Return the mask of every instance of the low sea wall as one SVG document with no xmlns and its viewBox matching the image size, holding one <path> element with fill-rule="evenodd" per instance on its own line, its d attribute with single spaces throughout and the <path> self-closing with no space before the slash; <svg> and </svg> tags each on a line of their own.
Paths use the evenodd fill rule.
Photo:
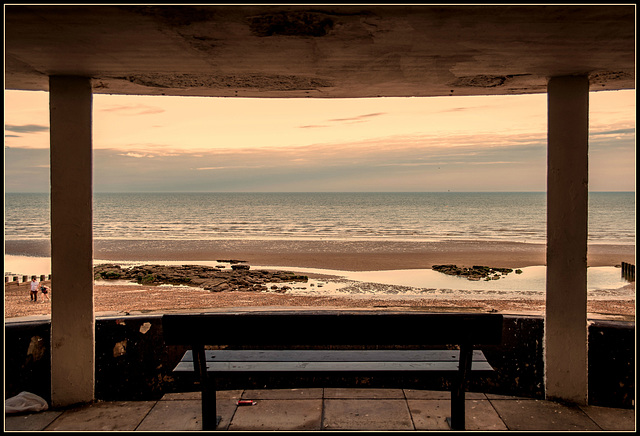
<svg viewBox="0 0 640 436">
<path fill-rule="evenodd" d="M 185 351 L 184 347 L 166 346 L 163 341 L 161 315 L 101 317 L 96 319 L 96 367 L 95 398 L 106 401 L 151 400 L 161 398 L 164 393 L 194 389 L 172 375 L 172 370 Z M 476 378 L 472 380 L 468 390 L 499 394 L 544 399 L 543 331 L 544 323 L 542 316 L 504 316 L 503 342 L 500 346 L 484 348 L 486 356 L 496 370 L 494 375 L 485 379 Z M 633 408 L 635 395 L 635 322 L 589 320 L 589 403 L 593 405 L 622 408 Z M 35 393 L 50 402 L 51 369 L 50 364 L 50 320 L 32 321 L 9 321 L 5 323 L 5 397 L 9 398 L 23 391 Z M 442 389 L 448 387 L 448 380 L 428 377 L 420 380 L 401 380 L 403 387 L 419 389 Z M 270 379 L 272 388 L 296 387 L 290 381 L 290 375 Z M 361 384 L 383 387 L 387 384 L 397 386 L 398 380 L 385 378 L 380 384 L 367 380 L 354 380 Z M 327 378 L 315 382 L 327 386 L 342 386 L 350 381 Z M 218 384 L 219 388 L 237 388 L 232 381 L 221 379 Z M 260 388 L 261 380 L 245 380 L 244 383 L 255 381 L 255 388 Z"/>
</svg>

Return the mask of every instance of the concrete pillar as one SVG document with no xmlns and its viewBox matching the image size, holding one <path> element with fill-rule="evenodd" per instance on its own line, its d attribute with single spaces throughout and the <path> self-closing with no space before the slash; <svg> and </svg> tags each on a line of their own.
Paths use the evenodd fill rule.
<svg viewBox="0 0 640 436">
<path fill-rule="evenodd" d="M 92 92 L 90 79 L 85 77 L 51 76 L 49 81 L 50 105 L 51 247 L 52 286 L 55 290 L 51 300 L 51 398 L 53 407 L 89 402 L 94 399 L 95 355 L 95 325 L 93 299 L 92 185 Z"/>
<path fill-rule="evenodd" d="M 588 178 L 588 97 L 589 85 L 587 76 L 565 76 L 551 78 L 548 84 L 548 149 L 547 200 L 547 254 L 545 337 L 544 349 L 546 398 L 581 404 L 587 404 L 587 244 Z"/>
</svg>

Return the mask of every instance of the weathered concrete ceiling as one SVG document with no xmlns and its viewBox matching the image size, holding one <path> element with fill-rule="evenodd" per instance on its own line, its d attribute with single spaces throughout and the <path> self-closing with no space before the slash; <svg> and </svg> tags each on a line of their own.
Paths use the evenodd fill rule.
<svg viewBox="0 0 640 436">
<path fill-rule="evenodd" d="M 369 6 L 235 6 L 33 6 L 5 5 L 5 89 L 48 90 L 48 75 L 79 75 L 92 77 L 94 93 L 153 95 L 268 97 L 362 97 L 520 94 L 545 92 L 549 76 L 589 74 L 592 90 L 634 89 L 635 85 L 635 6 Z"/>
</svg>

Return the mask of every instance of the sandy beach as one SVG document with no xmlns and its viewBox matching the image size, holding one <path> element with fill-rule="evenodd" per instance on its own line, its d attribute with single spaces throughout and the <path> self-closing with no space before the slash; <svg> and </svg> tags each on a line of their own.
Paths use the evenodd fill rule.
<svg viewBox="0 0 640 436">
<path fill-rule="evenodd" d="M 498 267 L 518 268 L 546 264 L 546 246 L 542 244 L 496 241 L 456 241 L 434 242 L 386 241 L 279 240 L 94 240 L 94 259 L 119 261 L 213 261 L 221 259 L 239 259 L 253 265 L 265 265 L 332 269 L 354 271 L 369 271 L 422 268 L 430 268 L 435 264 L 456 264 L 460 266 L 487 265 Z M 623 262 L 635 264 L 635 245 L 605 245 L 588 246 L 588 266 L 616 266 Z M 5 254 L 50 257 L 49 240 L 30 240 L 12 241 L 5 241 Z"/>
<path fill-rule="evenodd" d="M 95 285 L 94 290 L 94 307 L 97 315 L 132 315 L 159 312 L 192 311 L 204 311 L 214 309 L 253 308 L 356 308 L 405 309 L 440 312 L 445 311 L 465 311 L 498 312 L 506 314 L 543 315 L 545 308 L 545 300 L 535 299 L 485 299 L 481 300 L 449 298 L 394 298 L 366 296 L 351 297 L 329 296 L 313 296 L 291 295 L 272 292 L 210 292 L 202 289 L 182 287 L 177 288 L 135 285 Z M 43 300 L 40 293 L 37 304 L 29 301 L 29 283 L 16 285 L 12 284 L 5 287 L 5 319 L 19 317 L 38 315 L 51 315 L 51 301 Z M 621 299 L 601 300 L 588 300 L 588 312 L 590 318 L 625 320 L 635 320 L 635 299 Z M 55 298 L 55 289 L 52 289 L 51 298 Z M 635 284 L 630 285 L 635 291 Z"/>
<path fill-rule="evenodd" d="M 429 268 L 435 264 L 456 264 L 460 266 L 485 265 L 514 268 L 545 264 L 545 244 L 529 244 L 510 242 L 463 241 L 422 243 L 394 241 L 375 242 L 365 241 L 284 241 L 280 240 L 170 241 L 132 241 L 98 240 L 94 244 L 94 258 L 109 261 L 214 261 L 224 259 L 242 260 L 252 265 L 271 265 L 283 267 L 334 269 L 346 271 L 372 271 L 402 269 Z M 416 310 L 443 311 L 465 310 L 538 315 L 544 314 L 544 299 L 503 297 L 477 299 L 456 297 L 455 291 L 446 297 L 421 297 L 362 295 L 353 296 L 333 295 L 306 295 L 272 292 L 211 292 L 197 288 L 157 286 L 98 284 L 94 288 L 95 310 L 97 314 L 105 313 L 134 314 L 139 313 L 257 307 L 287 308 L 292 307 L 359 308 L 400 308 Z M 604 297 L 588 300 L 588 311 L 591 317 L 599 317 L 631 320 L 635 319 L 635 282 L 625 286 L 624 297 Z M 5 287 L 5 318 L 50 314 L 50 301 L 29 302 L 28 284 L 10 284 Z M 635 247 L 620 245 L 595 245 L 589 247 L 588 266 L 617 266 L 622 262 L 635 263 Z M 5 254 L 15 255 L 50 256 L 48 241 L 5 241 Z M 55 299 L 55 283 L 50 296 Z"/>
</svg>

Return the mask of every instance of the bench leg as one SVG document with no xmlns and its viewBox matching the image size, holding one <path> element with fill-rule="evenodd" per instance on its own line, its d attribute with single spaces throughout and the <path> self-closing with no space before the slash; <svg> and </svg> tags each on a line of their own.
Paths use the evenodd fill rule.
<svg viewBox="0 0 640 436">
<path fill-rule="evenodd" d="M 467 376 L 471 368 L 473 348 L 469 346 L 460 346 L 460 354 L 459 367 L 456 379 L 451 392 L 451 418 L 447 420 L 452 430 L 465 430 L 465 393 Z"/>
<path fill-rule="evenodd" d="M 193 346 L 194 370 L 196 372 L 201 385 L 202 418 L 203 426 L 203 430 L 215 430 L 222 417 L 217 417 L 216 402 L 216 394 L 215 377 L 208 374 L 206 366 L 206 359 L 204 350 L 204 346 Z"/>
<path fill-rule="evenodd" d="M 202 403 L 203 425 L 203 430 L 215 430 L 221 419 L 221 417 L 217 415 L 216 400 L 216 394 L 215 381 L 213 376 L 208 376 L 202 391 Z"/>
</svg>

